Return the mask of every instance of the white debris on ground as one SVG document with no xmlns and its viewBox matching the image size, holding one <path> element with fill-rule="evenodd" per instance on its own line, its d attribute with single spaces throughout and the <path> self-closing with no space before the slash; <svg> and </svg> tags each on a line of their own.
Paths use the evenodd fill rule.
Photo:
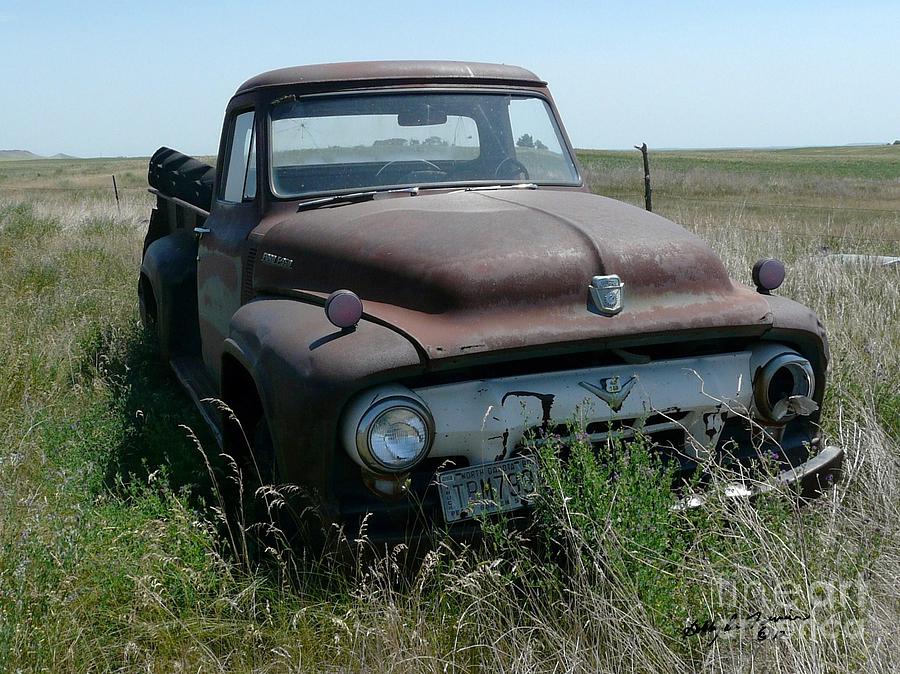
<svg viewBox="0 0 900 674">
<path fill-rule="evenodd" d="M 845 263 L 858 264 L 867 264 L 875 266 L 892 267 L 900 269 L 900 257 L 894 256 L 873 255 L 851 254 L 832 254 L 825 256 L 831 259 Z"/>
</svg>

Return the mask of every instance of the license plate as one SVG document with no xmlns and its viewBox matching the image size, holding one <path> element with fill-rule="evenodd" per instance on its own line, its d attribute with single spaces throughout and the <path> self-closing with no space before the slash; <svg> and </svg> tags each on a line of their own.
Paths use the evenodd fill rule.
<svg viewBox="0 0 900 674">
<path fill-rule="evenodd" d="M 530 495 L 534 494 L 537 483 L 537 465 L 533 459 L 526 457 L 517 458 L 439 473 L 437 479 L 445 522 L 470 519 L 479 515 L 511 511 L 523 507 Z"/>
</svg>

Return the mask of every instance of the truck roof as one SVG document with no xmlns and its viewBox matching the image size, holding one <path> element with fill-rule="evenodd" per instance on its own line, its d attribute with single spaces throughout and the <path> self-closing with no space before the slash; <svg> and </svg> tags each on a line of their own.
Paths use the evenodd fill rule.
<svg viewBox="0 0 900 674">
<path fill-rule="evenodd" d="M 377 83 L 391 82 L 404 83 L 500 83 L 530 86 L 545 86 L 545 82 L 528 70 L 515 66 L 474 62 L 401 60 L 397 61 L 370 61 L 318 64 L 277 69 L 260 74 L 246 81 L 238 88 L 236 95 L 262 88 L 287 85 L 313 85 L 345 83 L 354 87 L 368 82 Z"/>
</svg>

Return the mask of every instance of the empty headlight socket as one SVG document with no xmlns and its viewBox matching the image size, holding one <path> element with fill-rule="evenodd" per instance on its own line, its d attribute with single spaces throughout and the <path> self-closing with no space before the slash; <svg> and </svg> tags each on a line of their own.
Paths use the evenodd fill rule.
<svg viewBox="0 0 900 674">
<path fill-rule="evenodd" d="M 800 414 L 789 405 L 783 413 L 776 415 L 776 409 L 780 403 L 796 398 L 805 399 L 814 405 L 810 398 L 815 388 L 815 377 L 811 365 L 807 359 L 795 352 L 785 352 L 770 359 L 758 372 L 754 381 L 754 400 L 761 424 L 775 427 L 782 426 Z M 778 399 L 773 401 L 773 386 Z"/>
</svg>

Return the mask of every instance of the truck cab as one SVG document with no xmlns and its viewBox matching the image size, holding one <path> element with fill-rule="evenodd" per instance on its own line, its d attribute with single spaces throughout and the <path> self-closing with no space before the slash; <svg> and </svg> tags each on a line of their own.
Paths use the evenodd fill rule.
<svg viewBox="0 0 900 674">
<path fill-rule="evenodd" d="M 146 241 L 139 288 L 143 318 L 159 337 L 160 348 L 228 451 L 253 453 L 272 481 L 298 484 L 329 522 L 352 526 L 370 513 L 384 537 L 405 537 L 422 522 L 471 531 L 479 514 L 524 508 L 540 470 L 527 451 L 528 439 L 564 433 L 577 416 L 599 452 L 614 432 L 626 438 L 641 432 L 689 472 L 723 451 L 747 463 L 776 447 L 784 469 L 807 488 L 839 470 L 843 452 L 822 446 L 817 423 L 825 382 L 827 339 L 814 314 L 795 302 L 735 283 L 706 244 L 669 220 L 590 192 L 546 84 L 528 70 L 510 66 L 451 62 L 370 62 L 296 67 L 264 73 L 242 84 L 228 105 L 215 169 L 163 147 L 151 160 L 149 180 L 157 199 Z M 778 276 L 778 264 L 769 260 L 765 277 Z M 220 399 L 233 414 L 207 402 Z"/>
</svg>

